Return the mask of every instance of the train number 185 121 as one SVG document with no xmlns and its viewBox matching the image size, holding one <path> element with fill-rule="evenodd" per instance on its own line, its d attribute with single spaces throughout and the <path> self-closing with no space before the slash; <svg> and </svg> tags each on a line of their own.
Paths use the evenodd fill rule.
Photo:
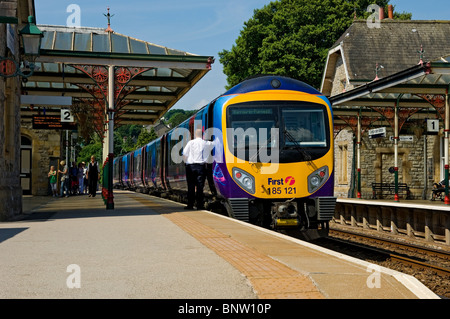
<svg viewBox="0 0 450 319">
<path fill-rule="evenodd" d="M 279 187 L 271 187 L 267 189 L 270 196 L 271 195 L 279 195 L 283 194 L 288 195 L 292 195 L 296 194 L 296 187 L 283 187 L 285 188 Z"/>
</svg>

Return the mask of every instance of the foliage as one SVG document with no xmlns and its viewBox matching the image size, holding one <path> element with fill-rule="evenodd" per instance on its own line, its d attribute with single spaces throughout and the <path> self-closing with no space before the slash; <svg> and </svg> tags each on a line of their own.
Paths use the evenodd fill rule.
<svg viewBox="0 0 450 319">
<path fill-rule="evenodd" d="M 355 16 L 367 18 L 370 14 L 366 9 L 374 0 L 280 0 L 269 4 L 260 9 L 255 10 L 252 18 L 244 23 L 244 27 L 231 50 L 224 50 L 219 53 L 220 61 L 224 67 L 224 72 L 227 76 L 228 89 L 248 78 L 260 74 L 274 74 L 287 76 L 301 80 L 319 89 L 328 51 L 351 24 Z M 387 7 L 389 0 L 376 1 L 380 7 Z M 396 16 L 404 19 L 411 18 L 410 14 L 404 13 Z"/>
<path fill-rule="evenodd" d="M 170 109 L 164 116 L 164 120 L 169 126 L 171 128 L 175 127 L 180 124 L 188 118 L 194 114 L 199 110 L 189 110 L 191 111 L 180 109 Z"/>
<path fill-rule="evenodd" d="M 94 155 L 96 159 L 96 161 L 102 166 L 103 162 L 102 161 L 102 143 L 99 139 L 98 137 L 92 140 L 89 144 L 85 146 L 81 149 L 77 158 L 77 163 L 83 162 L 84 161 L 87 165 L 90 161 L 91 156 Z"/>
<path fill-rule="evenodd" d="M 134 147 L 134 148 L 138 148 L 143 146 L 154 140 L 158 137 L 153 127 L 152 127 L 150 131 L 144 128 L 142 130 L 138 137 L 137 141 Z"/>
<path fill-rule="evenodd" d="M 123 155 L 147 144 L 158 137 L 153 127 L 148 131 L 145 127 L 138 125 L 124 125 L 114 131 L 114 155 L 115 157 Z M 91 155 L 94 155 L 99 163 L 102 161 L 103 145 L 99 138 L 95 135 L 88 145 L 82 146 L 77 159 L 77 163 L 84 162 L 89 162 Z"/>
<path fill-rule="evenodd" d="M 119 156 L 129 152 L 135 149 L 135 145 L 137 140 L 143 129 L 143 125 L 124 125 L 117 128 L 114 132 L 114 136 L 115 152 L 116 156 Z"/>
</svg>

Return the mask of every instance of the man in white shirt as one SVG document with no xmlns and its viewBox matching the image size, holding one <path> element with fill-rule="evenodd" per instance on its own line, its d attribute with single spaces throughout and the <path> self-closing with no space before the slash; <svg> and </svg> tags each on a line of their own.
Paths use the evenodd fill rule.
<svg viewBox="0 0 450 319">
<path fill-rule="evenodd" d="M 203 191 L 206 175 L 206 164 L 208 153 L 206 148 L 214 143 L 208 142 L 202 139 L 202 130 L 198 128 L 195 132 L 195 138 L 188 142 L 183 150 L 183 156 L 186 166 L 186 175 L 188 186 L 188 204 L 184 209 L 193 209 L 195 200 L 196 202 L 196 208 L 199 210 L 204 209 L 203 198 Z"/>
</svg>

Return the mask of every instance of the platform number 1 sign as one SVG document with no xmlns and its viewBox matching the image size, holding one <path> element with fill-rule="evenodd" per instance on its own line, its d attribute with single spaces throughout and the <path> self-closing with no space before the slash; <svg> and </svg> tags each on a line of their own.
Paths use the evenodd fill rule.
<svg viewBox="0 0 450 319">
<path fill-rule="evenodd" d="M 61 109 L 61 122 L 74 122 L 74 118 L 71 110 L 69 109 Z"/>
<path fill-rule="evenodd" d="M 439 131 L 439 120 L 437 119 L 427 119 L 427 134 L 430 135 L 437 135 Z"/>
</svg>

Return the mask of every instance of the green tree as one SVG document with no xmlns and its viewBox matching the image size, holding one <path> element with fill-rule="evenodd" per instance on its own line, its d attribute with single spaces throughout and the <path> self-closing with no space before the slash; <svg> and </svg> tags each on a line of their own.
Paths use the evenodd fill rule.
<svg viewBox="0 0 450 319">
<path fill-rule="evenodd" d="M 219 53 L 220 61 L 223 65 L 224 72 L 227 76 L 228 89 L 249 77 L 260 74 L 274 74 L 292 77 L 303 81 L 319 89 L 328 50 L 352 23 L 355 14 L 360 18 L 367 18 L 370 14 L 366 9 L 374 0 L 280 0 L 269 4 L 260 9 L 255 10 L 252 18 L 244 23 L 244 27 L 231 50 L 224 50 Z M 376 3 L 381 7 L 387 7 L 389 0 L 381 0 Z M 403 13 L 395 16 L 404 19 L 411 18 L 411 14 Z"/>
<path fill-rule="evenodd" d="M 123 125 L 119 127 L 114 131 L 114 139 L 115 147 L 114 145 L 115 156 L 119 156 L 129 152 L 135 149 L 135 145 L 139 135 L 140 135 L 143 128 L 143 125 Z"/>
<path fill-rule="evenodd" d="M 178 125 L 197 112 L 197 110 L 191 110 L 189 111 L 181 109 L 171 109 L 164 115 L 165 123 L 169 124 L 170 128 L 176 127 Z"/>
<path fill-rule="evenodd" d="M 100 168 L 103 164 L 102 160 L 103 146 L 101 142 L 98 137 L 96 137 L 87 145 L 83 147 L 80 151 L 77 159 L 77 163 L 83 162 L 84 161 L 87 165 L 90 161 L 91 156 L 94 155 L 96 159 L 100 166 Z"/>
<path fill-rule="evenodd" d="M 170 128 L 173 128 L 180 124 L 190 116 L 185 113 L 176 113 L 170 118 L 169 122 Z"/>
<path fill-rule="evenodd" d="M 152 127 L 150 131 L 144 128 L 142 130 L 138 137 L 137 141 L 134 147 L 135 149 L 143 146 L 154 140 L 158 137 L 153 127 Z"/>
</svg>

